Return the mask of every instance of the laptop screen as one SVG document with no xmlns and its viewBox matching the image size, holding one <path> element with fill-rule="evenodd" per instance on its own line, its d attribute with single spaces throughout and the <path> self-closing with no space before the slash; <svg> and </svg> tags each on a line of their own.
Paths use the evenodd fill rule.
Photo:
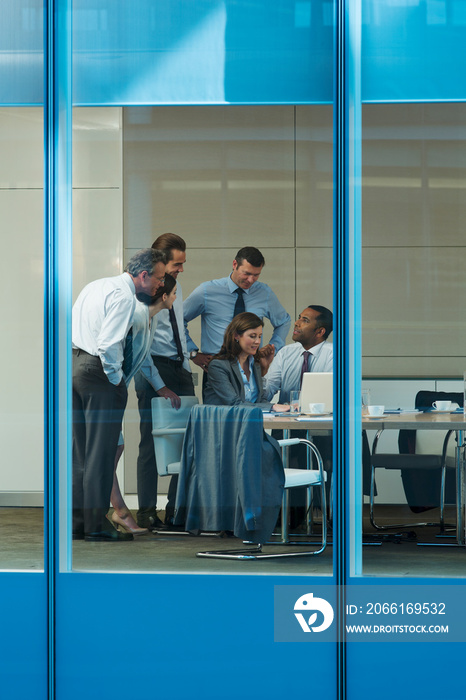
<svg viewBox="0 0 466 700">
<path fill-rule="evenodd" d="M 301 413 L 310 413 L 309 403 L 321 403 L 325 404 L 325 413 L 333 413 L 333 372 L 304 372 L 301 393 Z"/>
</svg>

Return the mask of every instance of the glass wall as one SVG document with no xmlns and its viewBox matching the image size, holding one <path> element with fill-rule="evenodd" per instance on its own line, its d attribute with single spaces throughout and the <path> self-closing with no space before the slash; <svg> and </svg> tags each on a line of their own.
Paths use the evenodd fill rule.
<svg viewBox="0 0 466 700">
<path fill-rule="evenodd" d="M 363 110 L 362 235 L 363 280 L 362 284 L 363 366 L 364 387 L 370 390 L 371 403 L 384 405 L 388 409 L 402 409 L 401 419 L 416 408 L 430 408 L 435 396 L 416 403 L 418 391 L 463 393 L 462 377 L 466 360 L 463 341 L 465 317 L 462 301 L 464 283 L 462 222 L 465 214 L 464 190 L 466 170 L 465 127 L 466 108 L 463 103 L 423 104 L 366 105 Z M 365 531 L 367 539 L 384 541 L 383 556 L 370 547 L 365 549 L 366 572 L 411 575 L 463 575 L 462 551 L 449 548 L 419 548 L 416 543 L 454 543 L 454 529 L 446 532 L 452 539 L 438 538 L 440 527 L 415 527 L 416 522 L 440 522 L 440 471 L 422 472 L 417 478 L 399 470 L 379 468 L 376 474 L 377 495 L 375 499 L 374 520 L 380 526 L 391 525 L 390 529 L 377 532 L 368 521 L 368 496 L 365 507 Z M 409 436 L 405 430 L 400 435 L 395 423 L 392 430 L 385 430 L 377 447 L 378 452 L 391 454 L 415 450 L 419 454 L 441 454 L 445 431 L 417 431 Z M 453 438 L 449 448 L 445 520 L 454 528 L 456 521 L 455 473 L 452 462 L 455 442 Z M 392 527 L 398 523 L 412 524 L 405 529 Z M 394 553 L 393 544 L 397 542 L 405 544 Z M 456 399 L 462 410 L 462 401 L 458 397 L 439 397 Z M 371 444 L 375 434 L 374 429 L 368 433 Z M 415 441 L 407 447 L 407 438 Z"/>
<path fill-rule="evenodd" d="M 115 14 L 113 2 L 74 2 L 73 169 L 73 298 L 90 280 L 120 273 L 132 254 L 168 230 L 183 237 L 187 245 L 185 269 L 178 279 L 185 298 L 200 282 L 229 276 L 236 251 L 243 245 L 257 246 L 267 260 L 260 281 L 268 283 L 292 318 L 310 303 L 332 305 L 332 42 L 333 24 L 332 3 L 245 3 L 208 1 L 203 3 L 139 2 Z M 167 534 L 162 532 L 115 544 L 73 539 L 72 556 L 58 572 L 59 606 L 57 612 L 57 693 L 79 695 L 91 674 L 99 682 L 114 673 L 114 655 L 88 655 L 88 629 L 110 629 L 115 612 L 131 621 L 140 671 L 136 680 L 131 661 L 118 677 L 119 687 L 145 693 L 158 686 L 160 693 L 185 697 L 202 686 L 205 697 L 276 694 L 276 680 L 247 671 L 248 689 L 244 691 L 244 675 L 229 683 L 232 658 L 238 658 L 251 614 L 259 599 L 268 603 L 254 633 L 260 661 L 305 665 L 308 650 L 274 643 L 267 620 L 272 620 L 274 585 L 316 575 L 322 583 L 332 579 L 332 548 L 321 557 L 253 562 L 199 560 L 198 550 L 242 546 L 242 539 Z M 136 467 L 139 421 L 134 390 L 130 385 L 124 424 L 125 451 L 117 473 L 128 507 L 136 514 Z M 335 697 L 335 646 L 320 645 L 314 659 L 329 671 L 330 681 L 323 675 L 313 686 L 323 698 Z M 176 645 L 189 649 L 195 627 L 195 655 L 183 662 L 183 674 L 179 675 L 179 662 L 168 644 L 157 645 L 155 657 L 152 638 L 172 634 L 176 628 Z M 281 689 L 301 695 L 308 678 L 298 675 L 280 679 Z M 180 608 L 171 604 L 194 596 L 193 617 L 189 623 L 179 621 Z M 166 484 L 159 478 L 158 517 L 164 518 Z M 319 280 L 319 299 L 312 299 L 311 275 Z M 84 605 L 65 607 L 78 590 Z M 211 667 L 211 645 L 223 648 Z M 198 380 L 196 390 L 199 396 L 200 371 L 191 363 Z M 199 325 L 192 324 L 193 337 L 199 338 Z M 309 80 L 317 65 L 318 81 Z M 271 329 L 267 324 L 264 337 L 269 341 Z M 222 605 L 227 618 L 218 621 Z"/>
<path fill-rule="evenodd" d="M 47 573 L 44 541 L 44 435 L 46 424 L 44 417 L 44 191 L 44 33 L 42 0 L 5 0 L 2 4 L 2 20 L 0 25 L 0 200 L 3 267 L 0 284 L 1 296 L 2 340 L 0 355 L 2 366 L 2 386 L 0 402 L 0 571 L 0 592 L 3 602 L 0 654 L 2 661 L 2 693 L 7 696 L 46 698 L 48 659 L 47 636 Z M 27 659 L 17 651 L 23 648 L 27 629 Z"/>
<path fill-rule="evenodd" d="M 0 197 L 2 216 L 2 240 L 6 262 L 1 283 L 3 320 L 5 340 L 0 351 L 3 369 L 0 432 L 2 448 L 0 472 L 0 518 L 2 535 L 0 539 L 0 569 L 43 570 L 44 440 L 44 359 L 43 355 L 44 329 L 43 294 L 44 232 L 43 85 L 43 39 L 42 2 L 29 0 L 22 2 L 5 2 L 2 8 L 0 79 Z"/>
<path fill-rule="evenodd" d="M 180 234 L 187 243 L 187 261 L 177 281 L 185 299 L 203 281 L 229 275 L 237 250 L 250 244 L 262 250 L 266 263 L 260 279 L 271 287 L 293 320 L 311 303 L 332 308 L 332 108 L 325 105 L 231 106 L 88 108 L 74 108 L 73 195 L 74 249 L 74 299 L 85 284 L 99 277 L 117 274 L 136 251 L 151 244 L 162 232 L 171 231 Z M 178 570 L 211 570 L 211 563 L 192 559 L 203 543 L 161 533 L 135 541 L 127 551 L 127 562 L 109 552 L 108 559 L 94 558 L 87 543 L 74 542 L 74 567 L 87 568 Z M 125 452 L 117 474 L 129 508 L 138 509 L 136 467 L 140 434 L 136 393 L 131 383 L 124 422 Z M 279 568 L 282 572 L 331 574 L 331 549 L 321 558 Z M 163 520 L 169 479 L 159 478 L 158 515 Z M 202 371 L 192 363 L 197 396 L 201 400 Z M 190 336 L 200 345 L 200 318 L 189 324 Z M 263 337 L 267 343 L 274 331 L 267 318 Z M 293 324 L 285 342 L 292 343 Z M 159 554 L 156 558 L 151 557 L 154 546 Z"/>
<path fill-rule="evenodd" d="M 3 451 L 1 469 L 0 512 L 3 546 L 1 544 L 0 567 L 8 569 L 43 569 L 44 438 L 43 391 L 43 200 L 43 113 L 40 107 L 6 107 L 0 109 L 0 189 L 3 239 L 6 257 L 18 262 L 6 266 L 1 280 L 2 296 L 5 302 L 2 314 L 8 341 L 2 344 L 2 361 L 5 368 L 2 396 L 1 436 Z M 18 263 L 20 259 L 24 283 L 18 284 Z"/>
<path fill-rule="evenodd" d="M 73 43 L 73 93 L 61 94 L 63 112 L 73 111 L 72 144 L 58 126 L 51 152 L 66 161 L 55 191 L 58 211 L 73 188 L 73 255 L 49 282 L 61 289 L 73 286 L 73 302 L 88 281 L 120 274 L 133 253 L 167 230 L 181 235 L 187 242 L 187 261 L 179 281 L 185 298 L 203 281 L 228 276 L 235 253 L 242 245 L 257 245 L 267 260 L 260 280 L 270 285 L 293 320 L 311 303 L 334 308 L 333 269 L 359 255 L 359 248 L 334 256 L 333 79 L 335 9 L 350 10 L 357 3 L 213 0 L 123 4 L 118 10 L 107 0 L 75 0 L 71 25 L 55 24 Z M 2 344 L 3 369 L 0 566 L 11 607 L 7 628 L 20 636 L 27 620 L 36 649 L 31 664 L 45 689 L 46 657 L 56 662 L 57 697 L 80 697 L 91 676 L 105 688 L 116 664 L 113 655 L 89 655 L 89 630 L 113 628 L 116 610 L 134 625 L 136 639 L 146 639 L 148 625 L 159 637 L 177 631 L 177 645 L 188 649 L 196 629 L 198 647 L 178 681 L 180 698 L 192 692 L 191 663 L 203 688 L 212 650 L 221 634 L 224 653 L 217 655 L 210 695 L 215 698 L 252 624 L 260 662 L 304 667 L 311 657 L 304 645 L 274 644 L 272 632 L 274 586 L 285 584 L 345 581 L 347 556 L 357 562 L 360 540 L 348 534 L 334 568 L 331 547 L 323 556 L 259 564 L 204 562 L 194 554 L 215 545 L 179 534 L 152 533 L 115 547 L 78 538 L 71 544 L 71 456 L 58 448 L 71 442 L 71 372 L 53 386 L 70 410 L 67 416 L 50 411 L 50 424 L 69 425 L 48 448 L 50 481 L 60 473 L 59 503 L 51 503 L 51 516 L 62 507 L 58 538 L 63 556 L 55 569 L 52 541 L 47 576 L 24 577 L 22 571 L 43 571 L 44 425 L 44 290 L 44 202 L 50 203 L 44 182 L 43 51 L 43 7 L 35 0 L 7 3 L 1 29 L 0 186 L 5 250 L 17 257 L 2 272 L 3 318 L 14 345 Z M 384 407 L 384 430 L 376 449 L 392 458 L 405 449 L 426 459 L 442 450 L 443 423 L 461 406 L 465 366 L 462 258 L 465 178 L 464 7 L 456 0 L 363 0 L 362 5 L 362 304 L 357 279 L 347 294 L 356 301 L 347 322 L 362 332 L 362 378 L 368 404 Z M 364 585 L 390 577 L 462 579 L 463 547 L 417 547 L 421 544 L 464 544 L 464 527 L 458 527 L 458 487 L 453 438 L 446 456 L 445 528 L 441 524 L 438 460 L 421 481 L 381 465 L 376 474 L 374 516 L 371 524 L 368 482 L 377 421 L 367 418 L 363 448 L 363 543 L 363 563 Z M 132 662 L 121 667 L 121 688 L 160 686 L 167 695 L 180 668 L 170 644 L 155 651 L 151 640 L 138 651 L 140 673 L 136 681 Z M 134 388 L 130 387 L 123 427 L 126 449 L 117 469 L 120 485 L 129 508 L 136 511 L 139 416 Z M 314 665 L 327 670 L 316 682 L 321 697 L 333 697 L 337 675 L 335 646 L 315 645 Z M 61 298 L 58 352 L 49 365 L 65 367 L 69 359 L 71 306 Z M 353 671 L 367 683 L 372 668 L 382 672 L 362 647 L 338 679 L 342 686 Z M 302 693 L 309 679 L 294 673 L 279 685 L 269 676 L 269 694 Z M 66 251 L 67 229 L 56 225 L 47 252 Z M 428 392 L 435 417 L 414 413 L 418 391 Z M 264 694 L 262 677 L 249 673 L 251 698 Z M 164 519 L 167 485 L 159 479 L 157 514 Z M 459 397 L 445 409 L 432 405 L 435 392 Z M 14 681 L 25 673 L 1 648 Z M 337 384 L 359 382 L 359 356 L 353 370 Z M 21 642 L 7 633 L 3 642 L 10 656 Z M 194 598 L 188 625 L 185 610 L 172 602 Z M 219 629 L 218 612 L 228 600 L 228 623 Z M 381 697 L 392 690 L 381 674 L 376 680 Z M 349 116 L 346 112 L 338 145 L 344 147 Z M 334 460 L 345 463 L 347 445 L 340 444 Z M 355 405 L 343 400 L 339 413 L 351 416 Z M 189 326 L 195 342 L 200 340 L 199 320 Z M 349 145 L 358 159 L 358 127 Z M 191 363 L 200 399 L 201 371 Z M 72 181 L 63 175 L 72 154 Z M 344 644 L 338 647 L 340 670 L 344 668 Z M 350 437 L 360 444 L 360 421 Z M 339 504 L 343 512 L 347 495 L 342 486 Z M 232 682 L 227 691 L 237 698 L 238 687 Z M 214 547 L 232 547 L 227 538 Z M 338 196 L 347 185 L 338 179 Z M 427 438 L 429 420 L 436 433 Z M 430 698 L 440 695 L 430 684 Z"/>
</svg>

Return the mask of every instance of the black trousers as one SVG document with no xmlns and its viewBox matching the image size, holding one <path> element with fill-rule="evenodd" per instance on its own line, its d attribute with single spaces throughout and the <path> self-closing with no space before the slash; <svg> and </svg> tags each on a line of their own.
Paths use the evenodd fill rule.
<svg viewBox="0 0 466 700">
<path fill-rule="evenodd" d="M 114 469 L 115 455 L 127 400 L 127 389 L 124 380 L 117 386 L 112 384 L 103 370 L 100 358 L 88 354 L 81 350 L 73 350 L 73 534 L 100 532 L 110 527 L 105 517 L 109 509 Z"/>
<path fill-rule="evenodd" d="M 137 485 L 139 509 L 138 514 L 142 521 L 144 515 L 152 515 L 156 512 L 158 478 L 152 432 L 151 399 L 159 395 L 139 372 L 135 381 L 140 419 L 140 437 L 139 452 L 137 462 Z M 162 357 L 152 356 L 153 361 L 165 385 L 179 396 L 195 396 L 194 387 L 191 373 L 184 369 L 181 362 Z M 171 517 L 174 513 L 178 476 L 173 476 L 170 481 L 166 514 Z"/>
</svg>

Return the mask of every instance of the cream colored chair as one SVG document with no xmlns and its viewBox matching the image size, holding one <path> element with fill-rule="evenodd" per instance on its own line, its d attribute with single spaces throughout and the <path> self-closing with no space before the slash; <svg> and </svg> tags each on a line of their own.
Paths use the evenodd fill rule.
<svg viewBox="0 0 466 700">
<path fill-rule="evenodd" d="M 179 474 L 180 466 L 180 460 L 186 427 L 192 407 L 198 403 L 197 397 L 184 395 L 181 399 L 181 405 L 179 409 L 174 409 L 170 401 L 162 397 L 156 397 L 152 399 L 152 431 L 158 476 L 168 476 Z"/>
</svg>

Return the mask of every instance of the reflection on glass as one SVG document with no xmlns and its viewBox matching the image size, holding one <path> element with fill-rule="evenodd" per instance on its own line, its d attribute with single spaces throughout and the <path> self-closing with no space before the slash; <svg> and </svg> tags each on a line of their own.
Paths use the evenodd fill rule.
<svg viewBox="0 0 466 700">
<path fill-rule="evenodd" d="M 1 279 L 2 315 L 4 338 L 0 351 L 3 370 L 0 431 L 2 450 L 0 488 L 0 569 L 43 569 L 43 519 L 44 485 L 43 442 L 44 420 L 43 405 L 43 113 L 41 108 L 10 107 L 0 109 L 0 197 L 2 216 L 2 241 L 5 264 Z"/>
<path fill-rule="evenodd" d="M 426 411 L 423 421 L 432 420 L 432 402 L 444 399 L 463 405 L 464 342 L 463 275 L 464 243 L 462 230 L 466 207 L 463 193 L 466 170 L 464 135 L 465 106 L 461 104 L 401 104 L 397 105 L 368 105 L 363 108 L 362 220 L 363 224 L 363 383 L 371 392 L 371 401 L 393 411 L 377 446 L 377 452 L 394 456 L 399 452 L 425 455 L 424 471 L 395 468 L 393 459 L 377 470 L 375 506 L 378 522 L 391 527 L 378 534 L 365 518 L 365 538 L 384 540 L 383 556 L 373 548 L 364 548 L 364 572 L 433 576 L 444 570 L 438 563 L 448 557 L 451 575 L 460 574 L 457 549 L 415 547 L 417 542 L 437 543 L 455 541 L 456 511 L 454 445 L 446 451 L 445 533 L 441 533 L 441 470 L 439 464 L 445 431 L 417 429 L 406 432 L 415 410 Z M 390 553 L 391 542 L 404 542 L 395 559 Z M 429 463 L 428 455 L 437 455 L 437 467 Z M 373 440 L 376 430 L 368 430 L 369 442 Z M 433 527 L 417 527 L 424 522 L 435 523 Z M 437 428 L 442 417 L 436 415 Z M 366 489 L 366 514 L 369 507 Z"/>
<path fill-rule="evenodd" d="M 158 235 L 171 231 L 182 237 L 187 245 L 177 270 L 177 296 L 185 298 L 204 281 L 228 277 L 236 252 L 244 246 L 255 246 L 263 252 L 266 262 L 259 279 L 269 285 L 293 320 L 310 302 L 332 308 L 332 109 L 324 105 L 265 107 L 188 107 L 74 108 L 73 180 L 74 248 L 74 299 L 91 280 L 121 274 L 124 266 L 137 250 L 150 246 Z M 141 501 L 144 450 L 153 450 L 150 400 L 154 394 L 131 382 L 124 417 L 125 450 L 117 472 L 122 495 L 138 526 L 158 528 L 174 514 L 167 507 L 177 484 L 152 472 L 152 492 L 147 503 Z M 76 569 L 183 571 L 212 571 L 212 562 L 196 559 L 195 552 L 210 547 L 199 539 L 159 531 L 157 535 L 149 533 L 122 547 L 94 546 L 85 541 L 74 541 L 72 566 Z M 331 549 L 319 558 L 287 561 L 286 573 L 331 574 Z M 156 363 L 163 385 L 182 396 L 183 389 L 169 375 L 166 361 Z M 197 398 L 202 401 L 202 361 L 185 363 L 193 373 Z M 189 322 L 189 333 L 195 346 L 202 350 L 200 318 Z M 263 562 L 264 570 L 272 572 L 283 569 L 277 562 Z M 274 331 L 266 319 L 263 338 L 267 343 Z M 293 344 L 292 324 L 285 343 Z M 222 570 L 231 571 L 232 564 L 222 562 Z M 141 455 L 141 414 L 144 443 Z M 232 547 L 231 541 L 221 542 L 219 546 Z M 120 514 L 112 518 L 122 527 Z M 314 502 L 315 514 L 320 518 L 318 504 Z M 163 328 L 161 313 L 156 318 Z M 309 279 L 313 280 L 311 300 Z"/>
</svg>

